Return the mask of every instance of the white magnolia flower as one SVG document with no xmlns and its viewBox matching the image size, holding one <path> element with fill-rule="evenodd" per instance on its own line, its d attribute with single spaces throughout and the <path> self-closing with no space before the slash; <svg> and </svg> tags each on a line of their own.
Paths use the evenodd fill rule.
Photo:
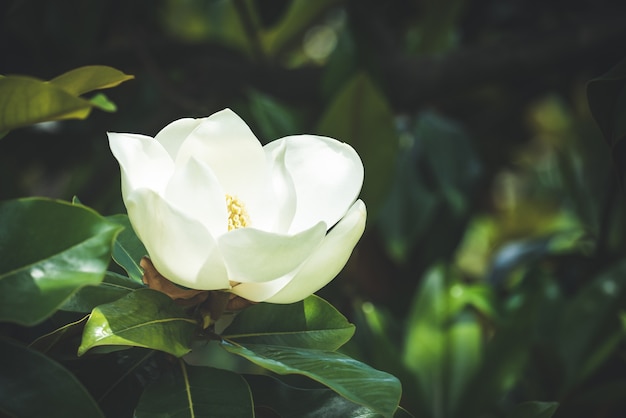
<svg viewBox="0 0 626 418">
<path fill-rule="evenodd" d="M 189 288 L 203 290 L 226 290 L 254 302 L 290 303 L 301 300 L 321 288 L 336 276 L 343 267 L 364 230 L 366 215 L 365 203 L 357 199 L 363 180 L 363 164 L 353 148 L 332 138 L 309 135 L 290 136 L 276 140 L 263 147 L 243 120 L 227 108 L 203 119 L 180 119 L 166 126 L 154 138 L 135 134 L 108 133 L 110 146 L 121 167 L 123 197 L 133 228 L 145 246 L 156 269 L 170 281 Z"/>
</svg>

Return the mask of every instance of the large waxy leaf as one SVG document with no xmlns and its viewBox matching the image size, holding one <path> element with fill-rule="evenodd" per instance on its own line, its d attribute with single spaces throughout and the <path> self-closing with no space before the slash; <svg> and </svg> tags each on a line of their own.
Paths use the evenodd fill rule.
<svg viewBox="0 0 626 418">
<path fill-rule="evenodd" d="M 349 340 L 354 332 L 354 325 L 350 324 L 345 317 L 326 301 L 313 295 L 300 302 L 286 305 L 268 304 L 260 304 L 250 307 L 238 314 L 234 321 L 223 334 L 223 338 L 239 343 L 247 343 L 306 348 L 334 351 Z"/>
<path fill-rule="evenodd" d="M 0 131 L 6 131 L 41 122 L 68 119 L 83 119 L 88 116 L 92 108 L 92 104 L 88 101 L 76 96 L 57 86 L 34 78 L 22 76 L 8 76 L 0 79 Z"/>
<path fill-rule="evenodd" d="M 115 242 L 112 255 L 115 262 L 127 271 L 129 277 L 138 283 L 142 283 L 143 270 L 140 266 L 140 262 L 142 257 L 147 255 L 147 251 L 144 246 L 135 233 L 130 223 L 128 216 L 124 214 L 120 214 L 107 217 L 112 221 L 124 226 L 124 230 L 119 234 Z"/>
<path fill-rule="evenodd" d="M 363 200 L 367 202 L 369 212 L 375 212 L 382 201 L 387 194 L 395 160 L 398 140 L 394 125 L 393 115 L 389 105 L 384 96 L 367 75 L 359 74 L 349 81 L 326 110 L 317 127 L 317 133 L 335 138 L 350 144 L 356 149 L 364 164 L 365 176 L 362 194 Z"/>
<path fill-rule="evenodd" d="M 82 341 L 77 354 L 82 355 L 90 349 L 94 347 L 111 345 L 116 346 L 134 346 L 154 349 L 163 351 L 179 357 L 189 352 L 191 342 L 196 325 L 196 321 L 190 318 L 167 296 L 160 292 L 149 289 L 139 289 L 116 301 L 96 307 L 92 312 L 84 330 Z"/>
<path fill-rule="evenodd" d="M 374 369 L 367 365 L 337 352 L 277 346 L 249 344 L 241 345 L 234 345 L 224 341 L 222 345 L 229 352 L 239 355 L 260 366 L 280 375 L 295 374 L 303 375 L 323 384 L 352 402 L 365 406 L 386 417 L 392 417 L 398 405 L 401 394 L 401 386 L 399 381 L 390 374 Z"/>
<path fill-rule="evenodd" d="M 325 388 L 319 388 L 307 389 L 290 386 L 272 377 L 255 375 L 250 375 L 245 377 L 251 388 L 255 402 L 255 406 L 268 408 L 276 412 L 282 417 L 295 417 L 318 418 L 336 417 L 349 418 L 382 418 L 382 415 L 362 405 L 356 404 L 342 397 L 335 392 Z M 408 418 L 412 415 L 399 407 L 394 414 L 394 418 Z"/>
<path fill-rule="evenodd" d="M 69 71 L 49 81 L 50 83 L 55 85 L 74 95 L 80 95 L 94 90 L 111 88 L 134 78 L 134 76 L 126 74 L 112 67 L 95 65 L 82 67 Z"/>
<path fill-rule="evenodd" d="M 135 417 L 140 418 L 164 417 L 189 418 L 197 417 L 234 418 L 254 417 L 253 406 L 250 390 L 245 380 L 239 374 L 214 368 L 189 366 L 179 359 L 179 368 L 163 374 L 144 391 L 135 410 Z"/>
<path fill-rule="evenodd" d="M 104 417 L 93 398 L 70 372 L 54 361 L 39 352 L 21 346 L 16 343 L 0 339 L 0 407 L 1 411 L 11 416 L 60 418 L 73 417 Z"/>
<path fill-rule="evenodd" d="M 95 286 L 86 286 L 80 289 L 67 300 L 60 308 L 61 310 L 88 313 L 97 306 L 115 301 L 125 296 L 134 290 L 145 287 L 143 285 L 123 276 L 108 271 L 102 282 Z"/>
<path fill-rule="evenodd" d="M 106 220 L 90 209 L 63 202 L 46 199 L 29 198 L 0 203 L 0 294 L 0 320 L 32 325 L 42 321 L 53 313 L 73 294 L 83 286 L 99 284 L 103 280 L 110 257 L 113 240 L 121 228 L 117 225 Z"/>
</svg>

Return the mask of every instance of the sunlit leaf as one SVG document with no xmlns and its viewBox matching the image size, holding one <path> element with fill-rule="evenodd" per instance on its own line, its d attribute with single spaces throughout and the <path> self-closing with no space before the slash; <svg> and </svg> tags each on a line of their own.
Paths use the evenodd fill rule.
<svg viewBox="0 0 626 418">
<path fill-rule="evenodd" d="M 234 418 L 254 417 L 252 398 L 246 381 L 239 375 L 228 371 L 206 367 L 196 367 L 187 365 L 179 359 L 179 367 L 163 374 L 144 391 L 136 408 L 134 416 L 138 418 L 166 417 L 189 418 L 197 417 Z"/>
<path fill-rule="evenodd" d="M 532 401 L 530 402 L 526 402 L 516 405 L 514 409 L 507 416 L 507 418 L 552 418 L 558 407 L 558 403 L 554 402 L 544 402 Z"/>
<path fill-rule="evenodd" d="M 109 100 L 107 96 L 102 93 L 98 93 L 88 100 L 90 103 L 101 110 L 108 112 L 114 112 L 117 110 L 117 106 L 113 102 Z"/>
<path fill-rule="evenodd" d="M 39 352 L 21 346 L 16 343 L 0 339 L 0 406 L 0 411 L 16 417 L 47 417 L 51 418 L 82 417 L 105 417 L 92 397 L 74 376 L 62 366 Z"/>
<path fill-rule="evenodd" d="M 85 66 L 71 70 L 49 81 L 50 83 L 63 89 L 73 95 L 78 96 L 94 90 L 111 88 L 134 78 L 134 76 L 125 74 L 114 68 L 106 66 L 95 65 L 93 66 Z"/>
<path fill-rule="evenodd" d="M 33 78 L 22 76 L 8 76 L 0 79 L 0 132 L 41 122 L 68 119 L 83 119 L 87 117 L 92 109 L 92 105 L 89 101 L 75 96 L 58 86 Z"/>
<path fill-rule="evenodd" d="M 368 205 L 368 211 L 375 213 L 387 193 L 393 170 L 398 142 L 390 106 L 380 90 L 374 84 L 366 74 L 359 74 L 351 79 L 337 95 L 325 112 L 317 127 L 318 133 L 332 137 L 351 144 L 359 154 L 364 164 L 365 174 L 362 196 Z"/>
<path fill-rule="evenodd" d="M 191 342 L 196 325 L 196 321 L 190 318 L 165 294 L 149 289 L 139 289 L 116 301 L 96 307 L 92 312 L 85 327 L 81 344 L 77 354 L 82 355 L 93 347 L 110 345 L 119 346 L 132 346 L 149 348 L 166 352 L 179 357 L 189 352 Z"/>
<path fill-rule="evenodd" d="M 337 352 L 277 346 L 249 344 L 241 345 L 234 345 L 224 341 L 222 345 L 229 352 L 239 355 L 260 366 L 280 375 L 295 374 L 303 375 L 323 384 L 352 402 L 365 406 L 386 417 L 391 417 L 396 409 L 400 400 L 401 390 L 400 382 L 390 374 L 374 369 L 367 365 Z"/>
<path fill-rule="evenodd" d="M 110 257 L 113 240 L 121 228 L 117 225 L 104 219 L 92 210 L 64 202 L 38 198 L 31 198 L 0 202 L 0 297 L 0 320 L 32 325 L 42 321 L 53 313 L 73 294 L 83 286 L 100 284 L 104 276 Z"/>
<path fill-rule="evenodd" d="M 126 214 L 120 214 L 107 217 L 108 219 L 119 224 L 124 226 L 124 230 L 119 234 L 115 242 L 112 256 L 115 262 L 127 271 L 129 277 L 138 283 L 142 283 L 143 270 L 140 266 L 140 261 L 143 256 L 147 255 L 147 251 L 144 246 L 135 233 Z"/>
<path fill-rule="evenodd" d="M 354 332 L 354 326 L 330 304 L 322 299 L 313 295 L 300 302 L 285 305 L 273 304 L 259 304 L 248 308 L 237 315 L 234 321 L 223 334 L 223 338 L 239 343 L 264 344 L 268 345 L 296 347 L 334 351 L 349 340 Z"/>
</svg>

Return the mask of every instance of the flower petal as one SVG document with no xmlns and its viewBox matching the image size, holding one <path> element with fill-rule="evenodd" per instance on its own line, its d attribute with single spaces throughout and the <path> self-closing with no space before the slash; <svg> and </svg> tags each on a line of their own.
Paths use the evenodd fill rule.
<svg viewBox="0 0 626 418">
<path fill-rule="evenodd" d="M 163 128 L 155 137 L 155 138 L 165 149 L 169 154 L 173 160 L 175 160 L 181 145 L 185 140 L 197 127 L 204 119 L 183 118 L 172 122 Z"/>
<path fill-rule="evenodd" d="M 149 188 L 156 191 L 163 190 L 174 168 L 174 163 L 164 148 L 152 138 L 148 136 L 133 134 L 107 133 L 111 150 L 120 165 L 122 177 L 122 190 L 123 196 L 138 188 Z"/>
<path fill-rule="evenodd" d="M 282 138 L 265 145 L 265 153 L 275 154 L 275 147 L 286 146 L 285 163 L 293 181 L 297 197 L 297 206 L 295 216 L 288 232 L 294 233 L 308 228 L 319 221 L 323 221 L 330 227 L 343 217 L 347 210 L 357 198 L 362 186 L 364 172 L 362 163 L 356 151 L 349 145 L 331 138 L 311 135 L 299 135 Z"/>
<path fill-rule="evenodd" d="M 287 233 L 296 211 L 296 191 L 290 174 L 285 164 L 285 155 L 286 147 L 284 142 L 283 142 L 268 152 L 268 156 L 271 164 L 272 182 L 275 196 L 273 205 L 274 209 L 274 221 L 272 231 L 279 233 Z"/>
<path fill-rule="evenodd" d="M 191 218 L 205 225 L 213 237 L 218 237 L 227 231 L 228 224 L 225 194 L 213 172 L 204 164 L 192 157 L 184 166 L 177 166 L 165 190 L 165 199 L 173 206 Z"/>
<path fill-rule="evenodd" d="M 264 282 L 278 278 L 285 275 L 294 270 L 310 256 L 321 242 L 325 234 L 326 226 L 322 221 L 312 227 L 298 234 L 290 236 L 271 233 L 252 228 L 245 228 L 237 229 L 219 237 L 218 244 L 226 264 L 230 280 L 237 282 Z"/>
<path fill-rule="evenodd" d="M 272 194 L 268 165 L 261 144 L 243 120 L 228 108 L 201 120 L 197 127 L 189 134 L 179 150 L 176 161 L 176 166 L 185 164 L 189 158 L 194 157 L 209 166 L 222 186 L 224 192 L 239 199 L 245 206 L 253 226 L 262 229 L 271 229 L 273 219 L 272 204 Z"/>
<path fill-rule="evenodd" d="M 299 301 L 319 290 L 334 278 L 342 270 L 349 258 L 356 244 L 362 235 L 365 227 L 366 219 L 366 207 L 362 201 L 358 200 L 353 205 L 343 219 L 338 222 L 332 230 L 328 233 L 315 253 L 309 258 L 291 281 L 273 296 L 264 301 L 271 303 L 291 303 Z M 270 281 L 267 285 L 273 285 Z"/>
<path fill-rule="evenodd" d="M 159 194 L 149 189 L 138 189 L 129 195 L 126 200 L 126 205 L 131 223 L 139 238 L 143 242 L 154 265 L 159 273 L 174 283 L 198 290 L 206 290 L 225 289 L 229 287 L 228 278 L 221 255 L 214 239 L 203 224 L 189 217 L 170 205 Z"/>
</svg>

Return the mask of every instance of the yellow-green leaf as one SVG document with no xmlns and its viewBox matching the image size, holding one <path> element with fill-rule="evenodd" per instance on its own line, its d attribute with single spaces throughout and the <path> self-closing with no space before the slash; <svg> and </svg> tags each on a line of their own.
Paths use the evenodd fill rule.
<svg viewBox="0 0 626 418">
<path fill-rule="evenodd" d="M 114 68 L 106 66 L 85 66 L 67 72 L 49 81 L 49 83 L 53 84 L 76 96 L 95 90 L 101 89 L 112 88 L 124 82 L 134 78 L 134 76 L 126 74 Z"/>
</svg>

